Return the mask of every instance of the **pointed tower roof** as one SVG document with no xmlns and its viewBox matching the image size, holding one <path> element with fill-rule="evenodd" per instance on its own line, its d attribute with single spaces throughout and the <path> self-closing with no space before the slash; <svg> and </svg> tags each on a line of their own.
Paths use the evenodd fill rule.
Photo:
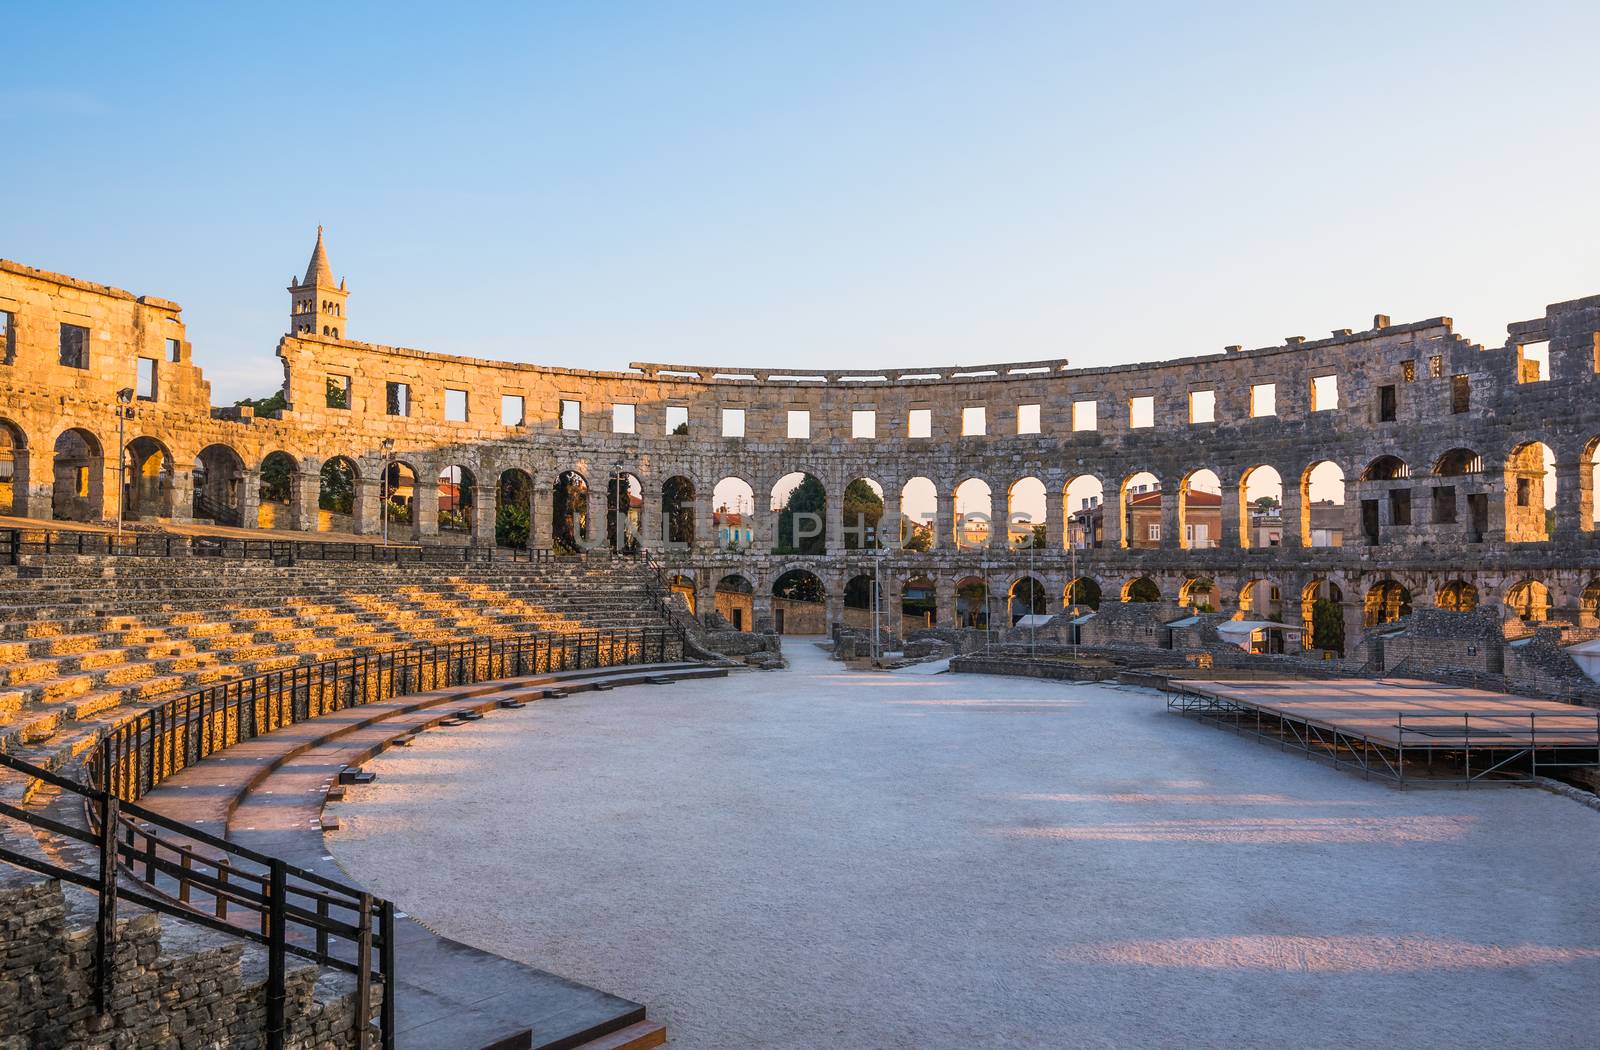
<svg viewBox="0 0 1600 1050">
<path fill-rule="evenodd" d="M 320 224 L 317 228 L 317 240 L 302 283 L 304 286 L 323 285 L 330 286 L 334 284 L 323 241 L 323 228 Z"/>
</svg>

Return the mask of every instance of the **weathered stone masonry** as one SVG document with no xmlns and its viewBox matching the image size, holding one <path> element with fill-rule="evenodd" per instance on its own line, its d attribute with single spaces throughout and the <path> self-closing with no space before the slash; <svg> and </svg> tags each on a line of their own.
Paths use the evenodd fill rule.
<svg viewBox="0 0 1600 1050">
<path fill-rule="evenodd" d="M 1282 595 L 1286 619 L 1315 593 L 1342 600 L 1351 629 L 1410 605 L 1503 604 L 1592 626 L 1600 593 L 1600 533 L 1596 533 L 1593 483 L 1600 440 L 1600 295 L 1548 306 L 1543 317 L 1511 325 L 1505 346 L 1484 348 L 1455 334 L 1448 317 L 1395 325 L 1380 316 L 1369 330 L 1149 364 L 1080 370 L 1059 362 L 880 372 L 808 372 L 639 364 L 626 373 L 491 362 L 334 338 L 347 322 L 344 284 L 334 285 L 320 241 L 305 279 L 291 282 L 293 333 L 279 340 L 288 406 L 275 420 L 212 406 L 174 303 L 0 262 L 6 364 L 0 365 L 0 426 L 11 445 L 11 511 L 33 517 L 109 518 L 115 515 L 117 392 L 139 384 L 139 357 L 153 361 L 155 388 L 126 418 L 132 514 L 180 521 L 221 504 L 241 522 L 305 531 L 333 525 L 375 537 L 381 530 L 380 485 L 387 463 L 403 464 L 416 479 L 411 523 L 390 526 L 396 540 L 492 543 L 499 479 L 518 470 L 530 481 L 531 544 L 551 543 L 556 479 L 568 470 L 587 479 L 590 531 L 602 537 L 607 478 L 624 472 L 638 483 L 643 542 L 661 547 L 663 485 L 679 477 L 693 490 L 694 545 L 664 553 L 706 610 L 720 581 L 735 575 L 749 583 L 757 619 L 771 613 L 772 585 L 788 569 L 806 569 L 822 580 L 831 620 L 841 619 L 846 581 L 878 562 L 892 619 L 907 581 L 923 577 L 936 594 L 939 621 L 950 622 L 958 580 L 978 575 L 996 596 L 1031 577 L 1058 603 L 1076 571 L 1114 601 L 1134 579 L 1148 578 L 1169 600 L 1208 580 L 1214 606 L 1229 609 L 1264 587 Z M 840 495 L 858 477 L 881 485 L 887 520 L 894 520 L 906 482 L 926 477 L 938 492 L 933 551 L 847 549 Z M 955 489 L 970 478 L 987 483 L 1001 515 L 1014 483 L 1036 477 L 1048 493 L 1043 547 L 1010 551 L 1001 528 L 980 549 L 956 545 Z M 774 554 L 777 515 L 767 509 L 773 485 L 795 470 L 814 474 L 828 493 L 826 555 Z M 1246 550 L 1244 491 L 1250 471 L 1267 465 L 1282 477 L 1282 546 Z M 1204 468 L 1221 480 L 1222 536 L 1207 549 L 1185 549 L 1180 506 L 1189 478 Z M 754 542 L 745 550 L 715 549 L 712 491 L 725 478 L 742 478 L 755 493 Z M 1108 506 L 1103 547 L 1070 551 L 1065 492 L 1081 476 L 1099 479 Z M 1343 546 L 1311 546 L 1308 473 L 1326 460 L 1344 475 L 1344 507 L 1321 509 L 1341 522 Z M 1162 484 L 1160 540 L 1122 534 L 1124 486 L 1143 471 Z M 321 470 L 342 456 L 356 479 L 349 519 L 318 512 Z M 295 462 L 287 505 L 261 513 L 261 465 L 279 451 Z M 476 506 L 463 534 L 440 536 L 438 474 L 452 465 L 463 469 L 444 498 Z M 63 324 L 89 331 L 86 368 L 64 366 Z M 1542 448 L 1554 452 L 1553 529 L 1547 536 Z M 1190 404 L 1215 392 L 1215 422 L 1190 422 Z M 1095 429 L 1073 429 L 1074 403 L 1095 402 Z M 982 407 L 985 433 L 963 435 L 963 409 Z M 743 410 L 743 437 L 723 437 L 724 410 Z M 466 420 L 446 419 L 447 389 L 464 393 Z M 502 396 L 521 398 L 521 423 L 502 425 Z M 809 413 L 809 438 L 789 438 L 790 412 Z M 613 430 L 615 405 L 633 406 L 633 433 Z M 1151 398 L 1152 426 L 1130 426 L 1138 398 Z M 391 415 L 391 384 L 405 384 L 406 415 Z M 908 420 L 926 410 L 929 435 L 909 437 Z M 872 411 L 872 437 L 853 437 L 861 411 Z M 1324 379 L 1313 411 L 1313 379 L 1336 376 L 1336 408 Z M 563 428 L 561 401 L 577 403 L 576 429 Z"/>
</svg>

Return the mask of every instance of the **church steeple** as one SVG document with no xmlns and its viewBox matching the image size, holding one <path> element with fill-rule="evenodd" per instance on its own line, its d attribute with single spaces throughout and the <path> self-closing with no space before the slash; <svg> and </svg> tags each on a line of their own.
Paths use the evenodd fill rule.
<svg viewBox="0 0 1600 1050">
<path fill-rule="evenodd" d="M 348 293 L 344 280 L 335 285 L 324 244 L 323 227 L 318 225 L 315 245 L 303 279 L 297 283 L 291 278 L 291 333 L 298 335 L 318 335 L 338 339 L 345 335 L 345 309 Z"/>
</svg>

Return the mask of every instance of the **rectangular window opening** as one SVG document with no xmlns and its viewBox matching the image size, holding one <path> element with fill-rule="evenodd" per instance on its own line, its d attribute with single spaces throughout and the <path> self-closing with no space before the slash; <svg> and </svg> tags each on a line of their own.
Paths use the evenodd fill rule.
<svg viewBox="0 0 1600 1050">
<path fill-rule="evenodd" d="M 330 374 L 326 376 L 325 393 L 326 407 L 337 409 L 349 409 L 351 405 L 351 378 L 346 375 Z"/>
<path fill-rule="evenodd" d="M 1017 434 L 1037 434 L 1041 432 L 1041 419 L 1040 404 L 1024 404 L 1017 407 Z"/>
<path fill-rule="evenodd" d="M 525 421 L 525 398 L 521 395 L 503 394 L 501 398 L 501 425 L 511 427 L 518 427 L 523 425 Z"/>
<path fill-rule="evenodd" d="M 1150 395 L 1132 397 L 1129 401 L 1129 429 L 1137 429 L 1154 427 L 1154 397 Z"/>
<path fill-rule="evenodd" d="M 1464 374 L 1452 375 L 1451 394 L 1451 414 L 1463 414 L 1470 411 L 1471 397 L 1471 388 L 1470 377 Z"/>
<path fill-rule="evenodd" d="M 167 353 L 167 360 L 170 362 L 180 362 L 181 358 L 181 341 L 175 338 L 167 338 L 165 341 Z"/>
<path fill-rule="evenodd" d="M 1325 375 L 1312 378 L 1311 395 L 1311 410 L 1315 412 L 1330 411 L 1336 409 L 1339 404 L 1338 382 L 1336 375 Z"/>
<path fill-rule="evenodd" d="M 1215 411 L 1216 395 L 1214 389 L 1192 390 L 1189 396 L 1189 423 L 1194 424 L 1215 423 Z"/>
<path fill-rule="evenodd" d="M 722 423 L 722 436 L 726 438 L 744 438 L 746 431 L 746 423 L 745 410 L 741 408 L 724 408 L 721 413 Z"/>
<path fill-rule="evenodd" d="M 0 363 L 9 364 L 14 363 L 14 341 L 15 319 L 13 314 L 8 311 L 0 311 Z"/>
<path fill-rule="evenodd" d="M 1267 417 L 1276 415 L 1276 386 L 1272 383 L 1251 385 L 1251 417 Z"/>
<path fill-rule="evenodd" d="M 581 419 L 581 402 L 575 399 L 560 399 L 558 415 L 559 426 L 561 430 L 576 431 L 580 429 Z"/>
<path fill-rule="evenodd" d="M 851 429 L 851 435 L 853 439 L 871 440 L 875 438 L 875 410 L 868 409 L 862 410 L 852 410 Z"/>
<path fill-rule="evenodd" d="M 1415 381 L 1416 375 L 1416 362 L 1413 360 L 1402 361 L 1401 370 L 1402 378 L 1405 383 L 1410 383 Z"/>
<path fill-rule="evenodd" d="M 613 405 L 612 431 L 616 434 L 634 434 L 636 430 L 636 406 L 631 403 L 617 403 Z"/>
<path fill-rule="evenodd" d="M 1378 388 L 1378 422 L 1394 422 L 1397 417 L 1397 387 L 1393 385 L 1383 385 Z"/>
<path fill-rule="evenodd" d="M 386 382 L 386 414 L 390 416 L 405 417 L 410 416 L 410 401 L 409 384 L 401 382 Z"/>
<path fill-rule="evenodd" d="M 671 436 L 687 436 L 689 432 L 689 409 L 685 406 L 678 406 L 670 405 L 665 407 L 665 433 Z"/>
<path fill-rule="evenodd" d="M 465 389 L 446 388 L 444 394 L 444 411 L 446 421 L 459 422 L 466 422 L 468 418 L 468 393 Z"/>
<path fill-rule="evenodd" d="M 1550 379 L 1549 340 L 1519 344 L 1517 348 L 1517 360 L 1518 364 L 1517 379 L 1518 384 L 1542 382 Z"/>
<path fill-rule="evenodd" d="M 1072 407 L 1072 430 L 1076 432 L 1097 430 L 1097 401 L 1089 400 L 1087 401 L 1074 401 Z"/>
<path fill-rule="evenodd" d="M 136 396 L 139 400 L 148 401 L 157 401 L 157 388 L 158 380 L 156 359 L 140 357 L 137 363 Z"/>
<path fill-rule="evenodd" d="M 908 438 L 931 438 L 931 409 L 911 409 L 908 414 Z"/>
<path fill-rule="evenodd" d="M 60 325 L 59 348 L 59 361 L 62 366 L 86 370 L 89 366 L 89 328 L 64 323 Z"/>
<path fill-rule="evenodd" d="M 962 409 L 962 436 L 984 436 L 986 432 L 986 409 L 982 406 L 967 406 Z"/>
<path fill-rule="evenodd" d="M 1442 378 L 1444 369 L 1442 355 L 1433 355 L 1429 357 L 1429 374 L 1431 378 Z"/>
<path fill-rule="evenodd" d="M 788 410 L 787 415 L 787 438 L 795 440 L 804 440 L 810 438 L 810 412 L 806 410 Z"/>
</svg>

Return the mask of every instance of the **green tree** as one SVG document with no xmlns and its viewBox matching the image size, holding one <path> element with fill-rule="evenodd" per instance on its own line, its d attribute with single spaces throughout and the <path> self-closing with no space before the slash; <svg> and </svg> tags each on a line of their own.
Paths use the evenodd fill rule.
<svg viewBox="0 0 1600 1050">
<path fill-rule="evenodd" d="M 904 545 L 905 550 L 916 552 L 927 552 L 933 550 L 933 529 L 931 524 L 925 523 L 914 523 L 911 528 L 911 533 Z"/>
<path fill-rule="evenodd" d="M 336 458 L 325 463 L 321 471 L 319 498 L 319 509 L 343 515 L 352 514 L 354 495 L 354 472 L 344 460 Z"/>
<path fill-rule="evenodd" d="M 1342 653 L 1344 649 L 1344 637 L 1345 629 L 1343 615 L 1339 604 L 1330 600 L 1319 598 L 1314 601 L 1312 611 L 1312 644 L 1314 648 Z"/>
<path fill-rule="evenodd" d="M 774 596 L 783 599 L 805 602 L 820 602 L 824 600 L 824 594 L 820 580 L 812 573 L 800 571 L 792 571 L 781 577 L 774 586 Z"/>
<path fill-rule="evenodd" d="M 256 416 L 264 418 L 277 418 L 278 413 L 287 407 L 286 395 L 281 389 L 269 397 L 254 399 L 242 399 L 235 402 L 235 407 L 250 407 Z"/>
<path fill-rule="evenodd" d="M 847 486 L 843 498 L 843 520 L 846 547 L 870 547 L 883 545 L 877 531 L 883 516 L 884 506 L 882 498 L 865 479 L 856 479 Z"/>
<path fill-rule="evenodd" d="M 1158 587 L 1146 577 L 1141 577 L 1132 584 L 1128 591 L 1128 601 L 1135 602 L 1158 602 L 1162 599 Z"/>
<path fill-rule="evenodd" d="M 497 510 L 495 526 L 496 543 L 501 546 L 520 548 L 527 547 L 528 541 L 530 520 L 527 506 L 503 503 Z"/>
<path fill-rule="evenodd" d="M 800 482 L 789 494 L 779 515 L 778 528 L 778 551 L 782 553 L 821 554 L 825 552 L 825 534 L 809 535 L 797 542 L 795 535 L 795 514 L 812 514 L 820 521 L 825 521 L 826 505 L 826 494 L 820 482 L 813 475 L 805 474 Z M 808 531 L 816 531 L 814 525 L 808 525 Z"/>
</svg>

